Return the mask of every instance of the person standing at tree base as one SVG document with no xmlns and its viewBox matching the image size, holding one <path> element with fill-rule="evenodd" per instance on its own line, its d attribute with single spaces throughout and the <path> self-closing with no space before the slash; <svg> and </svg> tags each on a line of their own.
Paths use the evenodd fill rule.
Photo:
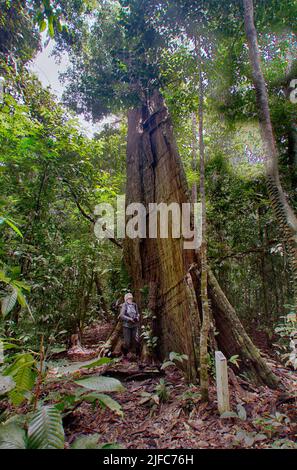
<svg viewBox="0 0 297 470">
<path fill-rule="evenodd" d="M 136 353 L 138 357 L 140 354 L 139 329 L 139 318 L 140 320 L 139 310 L 137 304 L 133 302 L 133 295 L 130 293 L 126 293 L 119 317 L 123 322 L 123 343 L 122 350 L 124 358 L 127 358 L 127 354 L 135 347 Z"/>
</svg>

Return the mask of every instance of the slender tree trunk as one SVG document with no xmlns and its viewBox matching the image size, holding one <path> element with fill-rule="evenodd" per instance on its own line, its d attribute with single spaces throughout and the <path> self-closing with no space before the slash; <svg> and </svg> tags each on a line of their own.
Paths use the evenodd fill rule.
<svg viewBox="0 0 297 470">
<path fill-rule="evenodd" d="M 105 300 L 103 290 L 101 284 L 100 278 L 98 272 L 95 272 L 94 277 L 94 281 L 96 288 L 97 297 L 98 301 L 98 311 L 99 313 L 102 309 L 108 319 L 110 319 L 110 316 L 108 307 Z"/>
<path fill-rule="evenodd" d="M 197 120 L 196 115 L 193 111 L 192 116 L 192 169 L 195 176 L 196 178 L 197 170 L 197 134 L 196 136 Z M 197 184 L 195 180 L 192 186 L 192 202 L 195 203 L 197 202 Z"/>
<path fill-rule="evenodd" d="M 91 271 L 91 275 L 87 283 L 88 270 L 86 266 L 85 269 L 83 273 L 82 274 L 83 279 L 82 280 L 81 293 L 80 306 L 79 329 L 79 338 L 81 342 L 82 340 L 83 330 L 84 330 L 86 317 L 89 306 L 90 300 L 94 279 L 94 272 L 93 267 Z"/>
<path fill-rule="evenodd" d="M 278 152 L 272 126 L 266 85 L 261 67 L 261 61 L 254 19 L 254 11 L 253 0 L 243 0 L 244 10 L 245 27 L 253 76 L 253 79 L 256 92 L 261 133 L 266 155 L 266 171 L 268 192 L 276 218 L 283 232 L 284 239 L 292 273 L 293 295 L 297 310 L 297 219 L 285 196 L 280 180 L 278 165 Z"/>
<path fill-rule="evenodd" d="M 208 367 L 208 344 L 210 325 L 210 318 L 208 292 L 207 253 L 207 231 L 206 208 L 205 181 L 205 153 L 204 138 L 203 134 L 204 130 L 204 94 L 201 49 L 201 41 L 199 36 L 196 42 L 195 39 L 195 50 L 198 63 L 199 83 L 199 146 L 200 168 L 200 194 L 202 209 L 202 242 L 200 251 L 201 263 L 201 293 L 202 315 L 202 324 L 200 336 L 200 381 L 201 395 L 203 400 L 208 401 L 209 396 L 208 393 L 209 386 Z"/>
</svg>

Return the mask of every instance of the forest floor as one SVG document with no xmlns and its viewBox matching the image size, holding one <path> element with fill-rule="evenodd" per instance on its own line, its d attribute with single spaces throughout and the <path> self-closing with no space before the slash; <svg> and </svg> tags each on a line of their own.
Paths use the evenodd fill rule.
<svg viewBox="0 0 297 470">
<path fill-rule="evenodd" d="M 125 448 L 165 449 L 170 448 L 249 448 L 294 447 L 297 435 L 297 409 L 296 405 L 297 383 L 297 373 L 285 367 L 268 355 L 266 349 L 265 354 L 267 361 L 281 381 L 286 391 L 273 391 L 266 387 L 255 387 L 230 371 L 230 400 L 233 416 L 221 418 L 218 412 L 214 374 L 211 379 L 209 404 L 201 402 L 198 386 L 190 385 L 186 383 L 182 374 L 177 368 L 171 366 L 163 371 L 153 367 L 147 367 L 140 371 L 132 357 L 127 364 L 121 360 L 109 368 L 105 374 L 119 378 L 127 390 L 119 393 L 114 393 L 110 395 L 121 404 L 125 416 L 122 418 L 109 410 L 98 407 L 94 410 L 92 404 L 84 403 L 71 414 L 65 424 L 67 439 L 69 445 L 78 435 L 94 433 L 100 434 L 100 442 L 115 442 Z M 86 331 L 84 343 L 89 345 L 103 341 L 109 332 L 109 325 L 105 324 Z M 161 378 L 165 381 L 166 387 L 159 386 Z M 261 343 L 261 337 L 256 339 Z"/>
<path fill-rule="evenodd" d="M 124 415 L 123 419 L 107 409 L 95 408 L 90 404 L 84 403 L 71 414 L 65 425 L 69 445 L 79 435 L 84 434 L 99 433 L 101 442 L 115 442 L 126 448 L 164 449 L 169 448 L 250 448 L 293 447 L 297 431 L 297 418 L 296 401 L 287 397 L 283 398 L 280 392 L 272 391 L 266 387 L 254 388 L 243 381 L 237 390 L 231 382 L 231 408 L 240 416 L 221 418 L 217 410 L 216 390 L 213 380 L 210 389 L 210 404 L 200 402 L 199 387 L 187 385 L 179 371 L 173 368 L 166 370 L 164 378 L 169 396 L 165 402 L 156 403 L 153 398 L 144 402 L 149 397 L 143 397 L 144 391 L 154 397 L 160 377 L 141 379 L 121 380 L 126 388 L 125 392 L 110 394 L 121 404 Z M 290 388 L 293 378 L 290 372 L 274 364 L 274 370 Z M 132 376 L 137 374 L 136 364 L 131 363 L 128 367 Z M 117 363 L 117 369 L 122 368 L 122 363 Z"/>
<path fill-rule="evenodd" d="M 218 412 L 214 375 L 211 376 L 210 395 L 210 403 L 201 402 L 198 386 L 187 384 L 180 370 L 172 365 L 164 370 L 154 366 L 147 366 L 141 369 L 131 356 L 128 362 L 118 358 L 114 363 L 91 369 L 81 369 L 79 375 L 103 375 L 120 379 L 126 390 L 108 394 L 122 406 L 123 417 L 106 408 L 83 402 L 64 417 L 63 421 L 66 437 L 66 447 L 70 446 L 77 437 L 98 433 L 98 443 L 117 443 L 121 448 L 140 449 L 169 449 L 282 448 L 297 448 L 297 409 L 296 405 L 297 387 L 297 373 L 285 367 L 266 353 L 265 357 L 274 372 L 280 379 L 284 390 L 271 390 L 266 387 L 256 387 L 230 370 L 229 375 L 231 414 L 221 417 Z M 56 377 L 61 360 L 52 361 L 51 380 L 44 385 L 43 396 L 48 398 L 49 402 L 59 402 L 60 397 L 73 393 L 75 386 L 67 377 Z M 109 325 L 97 325 L 93 331 L 89 330 L 86 335 L 86 342 L 90 353 L 94 339 L 97 346 L 109 332 Z M 71 365 L 71 361 L 64 359 L 63 365 Z"/>
</svg>

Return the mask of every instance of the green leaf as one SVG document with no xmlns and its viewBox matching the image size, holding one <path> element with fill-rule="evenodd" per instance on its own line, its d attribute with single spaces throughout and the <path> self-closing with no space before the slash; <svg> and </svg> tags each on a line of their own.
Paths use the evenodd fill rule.
<svg viewBox="0 0 297 470">
<path fill-rule="evenodd" d="M 99 448 L 104 449 L 121 449 L 124 447 L 119 444 L 115 443 L 108 443 L 104 444 Z"/>
<path fill-rule="evenodd" d="M 23 238 L 23 236 L 21 232 L 15 224 L 13 220 L 9 218 L 3 218 L 4 222 L 8 225 L 22 238 Z"/>
<path fill-rule="evenodd" d="M 67 350 L 68 349 L 63 346 L 52 346 L 54 347 L 50 347 L 49 352 L 49 354 L 55 354 L 63 352 L 66 352 Z"/>
<path fill-rule="evenodd" d="M 71 410 L 74 406 L 76 404 L 82 401 L 81 398 L 76 395 L 63 395 L 60 401 L 54 405 L 57 410 L 63 412 L 66 410 Z"/>
<path fill-rule="evenodd" d="M 61 375 L 65 375 L 77 372 L 81 369 L 86 368 L 90 368 L 94 367 L 99 366 L 106 363 L 112 362 L 113 360 L 106 358 L 102 358 L 94 361 L 94 359 L 83 362 L 75 362 L 69 366 L 64 366 L 58 367 L 58 370 Z"/>
<path fill-rule="evenodd" d="M 86 388 L 100 392 L 120 392 L 125 390 L 125 389 L 119 380 L 113 378 L 101 376 L 93 376 L 89 377 L 75 381 L 76 384 Z"/>
<path fill-rule="evenodd" d="M 5 283 L 7 284 L 9 283 L 11 279 L 7 277 L 4 271 L 2 270 L 0 270 L 0 281 Z"/>
<path fill-rule="evenodd" d="M 0 424 L 0 449 L 26 449 L 26 436 L 25 432 L 21 427 L 14 423 L 8 424 Z"/>
<path fill-rule="evenodd" d="M 79 368 L 88 368 L 99 367 L 99 366 L 113 362 L 112 359 L 111 359 L 104 357 L 99 359 L 87 364 L 88 365 L 83 365 Z"/>
<path fill-rule="evenodd" d="M 14 284 L 15 286 L 21 288 L 19 289 L 23 289 L 30 292 L 31 288 L 29 285 L 22 281 L 14 280 L 13 282 L 13 286 Z"/>
<path fill-rule="evenodd" d="M 56 24 L 58 32 L 62 32 L 63 28 L 63 27 L 59 19 L 56 21 Z"/>
<path fill-rule="evenodd" d="M 9 392 L 9 398 L 13 404 L 18 406 L 25 400 L 28 395 L 28 392 L 30 392 L 34 386 L 36 374 L 32 371 L 31 367 L 24 367 L 19 369 L 18 373 L 14 376 L 14 380 L 16 385 L 14 389 Z"/>
<path fill-rule="evenodd" d="M 40 32 L 41 32 L 45 31 L 46 27 L 46 22 L 44 19 L 39 22 L 39 26 Z"/>
<path fill-rule="evenodd" d="M 21 347 L 20 346 L 16 344 L 3 342 L 3 347 L 5 352 L 5 350 L 14 349 L 21 349 Z"/>
<path fill-rule="evenodd" d="M 239 363 L 240 359 L 239 360 L 239 355 L 232 355 L 234 356 L 230 357 L 229 362 L 237 366 L 238 369 L 240 367 Z"/>
<path fill-rule="evenodd" d="M 25 296 L 23 294 L 20 289 L 17 289 L 17 299 L 19 303 L 22 307 L 26 307 L 27 303 L 26 302 Z"/>
<path fill-rule="evenodd" d="M 97 449 L 101 447 L 101 445 L 97 443 L 100 437 L 100 434 L 96 433 L 94 434 L 81 436 L 79 437 L 72 443 L 71 448 L 76 449 Z"/>
<path fill-rule="evenodd" d="M 61 414 L 54 406 L 44 406 L 37 412 L 29 424 L 28 433 L 28 447 L 35 449 L 60 449 L 64 448 L 64 433 Z"/>
<path fill-rule="evenodd" d="M 27 367 L 31 367 L 34 363 L 35 361 L 33 356 L 29 353 L 22 353 L 15 355 L 15 361 L 6 368 L 4 372 L 4 375 L 12 375 L 13 377 L 18 373 L 20 368 Z"/>
<path fill-rule="evenodd" d="M 20 406 L 25 400 L 27 398 L 29 398 L 28 392 L 23 390 L 20 390 L 15 387 L 14 389 L 9 392 L 8 396 L 12 404 L 16 406 Z"/>
<path fill-rule="evenodd" d="M 286 439 L 279 439 L 272 444 L 272 448 L 281 449 L 297 449 L 297 445 L 296 442 Z"/>
<path fill-rule="evenodd" d="M 9 392 L 9 399 L 16 405 L 20 405 L 25 399 L 28 394 L 32 389 L 35 383 L 36 373 L 34 369 L 35 365 L 35 360 L 31 354 L 25 353 L 27 354 L 18 354 L 15 361 L 4 370 L 4 375 L 12 377 L 16 385 L 14 389 Z"/>
<path fill-rule="evenodd" d="M 109 396 L 104 394 L 96 393 L 93 393 L 83 396 L 83 399 L 88 402 L 94 402 L 98 400 L 103 407 L 107 407 L 113 411 L 114 411 L 119 415 L 123 417 L 123 413 L 121 405 L 115 400 Z"/>
<path fill-rule="evenodd" d="M 13 289 L 13 291 L 8 295 L 2 299 L 1 306 L 1 310 L 4 317 L 12 310 L 16 303 L 18 295 L 18 293 L 17 289 Z"/>
<path fill-rule="evenodd" d="M 54 19 L 53 15 L 50 15 L 48 18 L 48 33 L 50 37 L 50 38 L 54 38 L 54 33 L 55 35 L 54 30 L 53 19 Z"/>
</svg>

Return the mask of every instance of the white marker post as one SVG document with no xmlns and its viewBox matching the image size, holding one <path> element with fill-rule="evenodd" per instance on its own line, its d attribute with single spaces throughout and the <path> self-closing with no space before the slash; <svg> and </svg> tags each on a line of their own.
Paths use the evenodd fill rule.
<svg viewBox="0 0 297 470">
<path fill-rule="evenodd" d="M 218 409 L 221 415 L 222 413 L 230 411 L 229 392 L 228 380 L 227 361 L 225 357 L 221 351 L 215 351 L 216 373 L 217 396 L 218 400 Z"/>
</svg>

